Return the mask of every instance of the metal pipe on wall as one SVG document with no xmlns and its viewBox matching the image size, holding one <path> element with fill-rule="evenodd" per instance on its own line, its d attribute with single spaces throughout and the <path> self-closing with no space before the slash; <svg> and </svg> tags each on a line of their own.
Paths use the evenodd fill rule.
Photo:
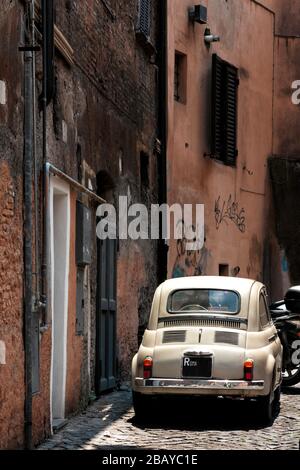
<svg viewBox="0 0 300 470">
<path fill-rule="evenodd" d="M 105 200 L 57 168 L 49 162 L 46 161 L 44 171 L 45 178 L 44 187 L 45 192 L 44 197 L 45 206 L 44 207 L 45 226 L 44 235 L 44 254 L 45 276 L 48 281 L 45 285 L 46 306 L 45 325 L 41 328 L 41 332 L 45 331 L 51 323 L 52 316 L 51 311 L 51 300 L 52 296 L 50 278 L 51 280 L 51 261 L 50 222 L 50 176 L 56 176 L 65 181 L 73 188 L 77 191 L 85 194 L 97 204 L 102 204 L 107 202 Z"/>
<path fill-rule="evenodd" d="M 24 56 L 24 159 L 23 163 L 24 169 L 24 332 L 25 354 L 25 445 L 26 449 L 32 449 L 32 309 L 33 305 L 32 272 L 32 230 L 33 226 L 32 221 L 32 183 L 33 161 L 33 118 L 32 107 L 33 101 L 32 66 L 33 55 L 31 51 L 25 51 Z M 29 14 L 29 7 L 26 12 Z"/>
<path fill-rule="evenodd" d="M 166 164 L 167 154 L 166 156 L 167 148 L 167 82 L 167 42 L 168 20 L 167 14 L 168 0 L 161 0 L 158 5 L 159 12 L 159 96 L 158 121 L 158 132 L 161 142 L 161 153 L 159 156 L 158 186 L 159 200 L 159 204 L 167 203 L 167 168 Z M 161 227 L 163 222 L 161 217 L 160 224 L 160 239 L 158 242 L 158 283 L 162 282 L 166 280 L 167 276 L 168 247 L 162 237 Z"/>
<path fill-rule="evenodd" d="M 39 191 L 38 174 L 38 169 L 37 156 L 36 147 L 37 149 L 36 140 L 36 73 L 35 52 L 33 49 L 32 66 L 32 85 L 33 101 L 32 105 L 33 111 L 33 150 L 34 172 L 34 194 L 35 216 L 35 268 L 34 272 L 35 276 L 35 309 L 38 313 L 40 298 L 40 271 L 39 248 L 39 212 L 38 205 L 39 207 L 38 198 Z M 32 44 L 35 45 L 35 0 L 31 0 L 31 24 Z"/>
<path fill-rule="evenodd" d="M 45 164 L 47 159 L 47 50 L 46 46 L 47 42 L 46 33 L 47 24 L 46 7 L 46 0 L 41 0 L 42 14 L 43 42 L 42 50 L 43 50 L 42 58 L 43 66 L 43 80 L 42 103 L 42 114 L 43 118 L 42 129 L 43 134 L 42 137 L 42 156 L 43 164 Z M 48 295 L 48 271 L 47 267 L 48 253 L 46 252 L 47 248 L 44 243 L 43 250 L 42 273 L 42 292 L 41 301 L 46 313 L 45 314 L 44 322 L 47 326 L 49 320 L 47 313 L 49 311 L 48 304 L 49 300 Z M 44 172 L 43 192 L 44 200 L 44 207 L 48 207 L 48 200 L 47 176 Z M 43 216 L 44 238 L 46 240 L 49 222 L 48 215 L 44 212 Z"/>
</svg>

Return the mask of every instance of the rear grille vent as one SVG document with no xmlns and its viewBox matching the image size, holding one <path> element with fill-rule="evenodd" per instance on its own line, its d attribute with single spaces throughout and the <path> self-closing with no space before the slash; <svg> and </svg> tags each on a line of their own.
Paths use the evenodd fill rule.
<svg viewBox="0 0 300 470">
<path fill-rule="evenodd" d="M 178 343 L 185 342 L 186 338 L 186 331 L 184 330 L 180 330 L 176 331 L 165 331 L 163 335 L 163 340 L 161 341 L 165 344 L 166 343 Z"/>
<path fill-rule="evenodd" d="M 227 344 L 238 345 L 239 343 L 239 335 L 238 333 L 230 332 L 216 331 L 215 334 L 215 343 L 223 343 Z"/>
<path fill-rule="evenodd" d="M 220 327 L 236 329 L 241 329 L 241 323 L 238 321 L 222 319 L 190 319 L 192 320 L 186 319 L 175 319 L 173 320 L 165 320 L 163 323 L 163 327 L 167 327 L 167 328 L 179 326 L 188 327 Z"/>
</svg>

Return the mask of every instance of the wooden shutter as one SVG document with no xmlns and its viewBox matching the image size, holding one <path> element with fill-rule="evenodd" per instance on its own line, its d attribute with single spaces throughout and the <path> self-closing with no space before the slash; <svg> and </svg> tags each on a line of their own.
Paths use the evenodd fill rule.
<svg viewBox="0 0 300 470">
<path fill-rule="evenodd" d="M 233 165 L 235 164 L 237 155 L 237 90 L 239 81 L 238 80 L 238 70 L 233 66 L 229 64 L 225 63 L 226 91 L 226 96 L 225 101 L 226 105 L 225 112 L 225 141 L 226 163 Z"/>
<path fill-rule="evenodd" d="M 220 160 L 229 165 L 235 165 L 237 154 L 237 90 L 239 82 L 238 77 L 238 69 L 232 65 L 224 61 L 214 53 L 213 57 L 212 74 L 212 153 L 213 157 Z"/>
<path fill-rule="evenodd" d="M 139 0 L 139 11 L 138 32 L 143 35 L 147 38 L 149 38 L 150 34 L 150 26 L 151 4 L 151 0 Z"/>
<path fill-rule="evenodd" d="M 224 124 L 223 118 L 224 114 L 223 87 L 223 61 L 215 54 L 213 54 L 212 84 L 212 153 L 214 157 L 218 159 L 223 159 L 224 149 L 224 131 L 222 127 Z"/>
</svg>

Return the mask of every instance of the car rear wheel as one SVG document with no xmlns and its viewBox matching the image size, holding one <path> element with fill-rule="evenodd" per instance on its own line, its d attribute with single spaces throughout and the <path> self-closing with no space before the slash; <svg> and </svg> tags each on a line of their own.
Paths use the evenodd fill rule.
<svg viewBox="0 0 300 470">
<path fill-rule="evenodd" d="M 272 423 L 274 419 L 276 412 L 280 405 L 280 396 L 281 392 L 280 387 L 276 387 L 278 388 L 272 393 L 272 392 L 266 396 L 258 398 L 258 411 L 259 421 L 266 425 Z"/>
<path fill-rule="evenodd" d="M 134 412 L 137 419 L 141 419 L 149 417 L 151 412 L 151 397 L 149 397 L 140 393 L 133 391 L 132 394 Z"/>
</svg>

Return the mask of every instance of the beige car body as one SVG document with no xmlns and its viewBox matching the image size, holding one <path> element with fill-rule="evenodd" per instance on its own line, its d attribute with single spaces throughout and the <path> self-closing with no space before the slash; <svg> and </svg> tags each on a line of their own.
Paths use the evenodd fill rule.
<svg viewBox="0 0 300 470">
<path fill-rule="evenodd" d="M 281 382 L 282 346 L 272 321 L 262 327 L 260 319 L 260 298 L 261 294 L 267 301 L 265 286 L 259 282 L 247 279 L 223 277 L 188 277 L 168 280 L 159 286 L 155 293 L 148 325 L 139 349 L 132 362 L 132 390 L 143 395 L 164 395 L 169 394 L 231 396 L 236 397 L 255 397 L 266 396 L 273 393 Z M 169 296 L 172 292 L 183 289 L 219 289 L 237 292 L 240 297 L 240 311 L 236 314 L 205 313 L 175 314 L 168 311 L 167 304 Z M 213 356 L 211 379 L 187 379 L 182 377 L 182 363 L 184 355 L 199 355 L 209 353 Z M 244 362 L 247 358 L 254 360 L 253 381 L 244 380 Z M 149 356 L 153 358 L 152 378 L 148 379 L 143 378 L 143 360 Z M 170 339 L 176 330 L 176 336 L 185 331 L 185 342 L 164 342 L 164 338 Z"/>
</svg>

